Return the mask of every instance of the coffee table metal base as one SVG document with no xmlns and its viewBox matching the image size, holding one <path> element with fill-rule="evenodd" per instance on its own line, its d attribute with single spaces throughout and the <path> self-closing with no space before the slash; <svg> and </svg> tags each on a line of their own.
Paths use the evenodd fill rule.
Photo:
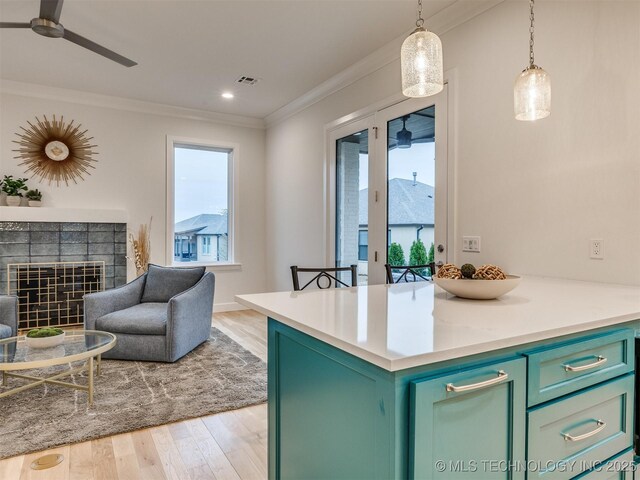
<svg viewBox="0 0 640 480">
<path fill-rule="evenodd" d="M 32 383 L 11 389 L 7 391 L 0 393 L 0 398 L 6 397 L 45 384 L 50 384 L 88 392 L 88 402 L 89 406 L 93 406 L 94 378 L 94 357 L 89 357 L 84 365 L 70 369 L 49 377 L 44 378 L 4 371 L 2 371 L 2 385 L 6 386 L 8 377 L 16 378 L 31 381 Z M 57 379 L 85 371 L 88 372 L 88 385 L 80 385 L 72 383 L 60 381 Z M 101 372 L 101 354 L 96 357 L 97 371 L 98 376 Z"/>
</svg>

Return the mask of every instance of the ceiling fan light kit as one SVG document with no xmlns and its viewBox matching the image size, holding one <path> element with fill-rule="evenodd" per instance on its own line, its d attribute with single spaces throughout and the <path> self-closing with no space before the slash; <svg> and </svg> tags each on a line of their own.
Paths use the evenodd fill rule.
<svg viewBox="0 0 640 480">
<path fill-rule="evenodd" d="M 127 67 L 137 66 L 136 62 L 121 55 L 65 28 L 59 21 L 63 3 L 63 0 L 41 0 L 39 17 L 32 19 L 30 23 L 10 22 L 0 22 L 0 28 L 29 28 L 39 35 L 51 38 L 62 38 Z"/>
</svg>

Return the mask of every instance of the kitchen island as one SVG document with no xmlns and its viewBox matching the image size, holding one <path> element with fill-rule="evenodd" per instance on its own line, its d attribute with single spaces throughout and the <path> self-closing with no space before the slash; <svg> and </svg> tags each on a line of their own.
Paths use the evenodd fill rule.
<svg viewBox="0 0 640 480">
<path fill-rule="evenodd" d="M 498 300 L 474 301 L 455 298 L 429 283 L 400 284 L 298 292 L 283 292 L 237 296 L 237 301 L 269 316 L 269 478 L 353 478 L 382 479 L 399 478 L 523 478 L 568 479 L 581 474 L 599 476 L 598 461 L 620 466 L 633 456 L 634 337 L 640 315 L 640 288 L 526 276 L 518 288 Z"/>
</svg>

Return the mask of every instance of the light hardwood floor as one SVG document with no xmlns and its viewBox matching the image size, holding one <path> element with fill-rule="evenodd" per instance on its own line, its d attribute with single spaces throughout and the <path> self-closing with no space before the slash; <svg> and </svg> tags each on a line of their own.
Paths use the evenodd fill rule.
<svg viewBox="0 0 640 480">
<path fill-rule="evenodd" d="M 14 457 L 0 461 L 0 480 L 152 480 L 173 479 L 180 480 L 221 479 L 267 479 L 267 408 L 264 404 L 233 411 L 160 426 L 26 455 Z M 214 314 L 213 325 L 265 361 L 267 350 L 266 318 L 252 311 L 241 311 Z M 30 469 L 30 465 L 36 458 L 49 453 L 62 453 L 66 460 L 52 469 L 37 471 Z"/>
</svg>

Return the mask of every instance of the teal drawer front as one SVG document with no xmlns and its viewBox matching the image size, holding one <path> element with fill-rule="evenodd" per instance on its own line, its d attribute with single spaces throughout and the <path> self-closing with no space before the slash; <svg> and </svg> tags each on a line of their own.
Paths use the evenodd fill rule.
<svg viewBox="0 0 640 480">
<path fill-rule="evenodd" d="M 529 472 L 528 479 L 539 478 L 547 480 L 569 479 L 588 469 L 597 462 L 601 462 L 631 447 L 633 439 L 633 419 L 634 375 L 629 375 L 589 389 L 583 392 L 533 410 L 528 413 L 528 461 L 543 467 L 534 472 Z M 566 468 L 570 464 L 574 467 Z"/>
<path fill-rule="evenodd" d="M 526 359 L 519 358 L 440 377 L 414 381 L 411 385 L 411 410 L 409 478 L 431 480 L 475 479 L 492 480 L 524 480 L 524 472 L 492 471 L 487 467 L 487 462 L 504 462 L 512 465 L 525 463 L 525 391 Z"/>
<path fill-rule="evenodd" d="M 528 360 L 528 393 L 527 406 L 533 406 L 632 371 L 634 367 L 634 331 L 630 329 L 625 329 L 558 347 L 526 353 Z"/>
<path fill-rule="evenodd" d="M 632 449 L 611 459 L 603 465 L 599 465 L 591 471 L 578 476 L 573 480 L 633 480 L 635 468 L 633 462 L 634 457 Z"/>
</svg>

